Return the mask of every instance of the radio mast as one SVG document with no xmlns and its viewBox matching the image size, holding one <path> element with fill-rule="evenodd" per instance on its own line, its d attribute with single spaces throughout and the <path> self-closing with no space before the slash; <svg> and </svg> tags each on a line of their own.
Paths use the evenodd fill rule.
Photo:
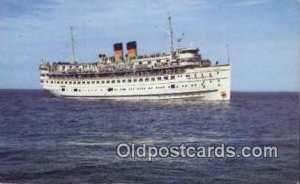
<svg viewBox="0 0 300 184">
<path fill-rule="evenodd" d="M 230 64 L 230 48 L 228 44 L 226 44 L 227 54 L 227 63 Z"/>
<path fill-rule="evenodd" d="M 76 64 L 77 63 L 75 59 L 75 52 L 74 41 L 73 28 L 71 25 L 70 29 L 71 33 L 71 37 L 72 49 L 73 63 Z"/>
<path fill-rule="evenodd" d="M 171 19 L 170 13 L 168 13 L 169 26 L 169 30 L 170 44 L 171 58 L 171 60 L 174 59 L 174 52 L 173 37 L 173 33 Z"/>
</svg>

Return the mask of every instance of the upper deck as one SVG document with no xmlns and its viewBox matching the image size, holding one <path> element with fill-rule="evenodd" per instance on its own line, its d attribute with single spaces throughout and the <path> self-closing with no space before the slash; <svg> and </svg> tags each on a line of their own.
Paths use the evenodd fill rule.
<svg viewBox="0 0 300 184">
<path fill-rule="evenodd" d="M 140 56 L 133 58 L 117 62 L 111 57 L 100 57 L 99 62 L 89 63 L 80 63 L 60 62 L 56 62 L 52 63 L 48 62 L 40 65 L 40 72 L 49 75 L 76 75 L 99 74 L 107 74 L 116 73 L 116 74 L 137 72 L 141 71 L 145 71 L 154 72 L 159 70 L 178 69 L 182 68 L 201 67 L 206 67 L 211 66 L 211 61 L 202 59 L 198 48 L 187 48 L 185 49 L 177 49 L 174 53 L 175 58 L 171 59 L 170 54 L 162 53 Z"/>
</svg>

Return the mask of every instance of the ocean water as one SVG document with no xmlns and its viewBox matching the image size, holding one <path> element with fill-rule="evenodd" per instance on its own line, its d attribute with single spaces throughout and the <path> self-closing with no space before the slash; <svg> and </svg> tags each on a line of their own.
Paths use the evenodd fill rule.
<svg viewBox="0 0 300 184">
<path fill-rule="evenodd" d="M 191 100 L 128 101 L 120 101 L 88 99 L 66 99 L 54 98 L 41 90 L 0 90 L 0 182 L 31 183 L 162 183 L 287 183 L 296 184 L 299 180 L 299 128 L 298 93 L 243 93 L 233 92 L 231 102 L 206 102 Z M 194 145 L 216 145 L 224 143 L 238 147 L 246 145 L 260 146 L 267 145 L 274 145 L 278 147 L 278 158 L 158 158 L 150 162 L 143 159 L 133 158 L 119 158 L 116 154 L 116 146 L 120 143 L 129 143 L 157 145 L 178 145 L 182 143 Z"/>
</svg>

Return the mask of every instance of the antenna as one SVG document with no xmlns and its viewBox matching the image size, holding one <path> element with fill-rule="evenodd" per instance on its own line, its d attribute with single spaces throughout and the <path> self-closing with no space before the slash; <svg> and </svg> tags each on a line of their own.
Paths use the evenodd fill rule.
<svg viewBox="0 0 300 184">
<path fill-rule="evenodd" d="M 174 59 L 174 53 L 173 38 L 173 33 L 171 19 L 170 13 L 168 13 L 169 26 L 169 30 L 170 42 L 171 58 L 172 59 Z"/>
<path fill-rule="evenodd" d="M 71 37 L 72 49 L 73 63 L 76 64 L 77 62 L 75 60 L 75 54 L 74 41 L 73 28 L 71 25 L 70 29 L 71 33 Z"/>
<path fill-rule="evenodd" d="M 226 44 L 227 54 L 227 61 L 229 65 L 230 63 L 230 49 L 229 44 Z"/>
</svg>

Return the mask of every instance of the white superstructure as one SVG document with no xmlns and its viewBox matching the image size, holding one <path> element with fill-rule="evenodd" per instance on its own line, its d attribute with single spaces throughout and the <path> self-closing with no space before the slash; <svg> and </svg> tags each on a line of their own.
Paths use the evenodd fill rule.
<svg viewBox="0 0 300 184">
<path fill-rule="evenodd" d="M 164 53 L 154 54 L 146 56 L 137 56 L 136 42 L 129 42 L 127 45 L 127 53 L 125 58 L 123 55 L 123 47 L 121 43 L 114 44 L 115 57 L 107 57 L 101 54 L 99 56 L 99 61 L 94 63 L 69 63 L 65 62 L 49 63 L 40 64 L 40 77 L 42 87 L 54 95 L 60 97 L 91 97 L 105 99 L 159 99 L 182 98 L 194 98 L 206 100 L 230 100 L 230 65 L 212 65 L 210 60 L 204 60 L 199 53 L 199 48 L 188 48 L 173 50 L 173 44 L 169 54 Z"/>
</svg>

